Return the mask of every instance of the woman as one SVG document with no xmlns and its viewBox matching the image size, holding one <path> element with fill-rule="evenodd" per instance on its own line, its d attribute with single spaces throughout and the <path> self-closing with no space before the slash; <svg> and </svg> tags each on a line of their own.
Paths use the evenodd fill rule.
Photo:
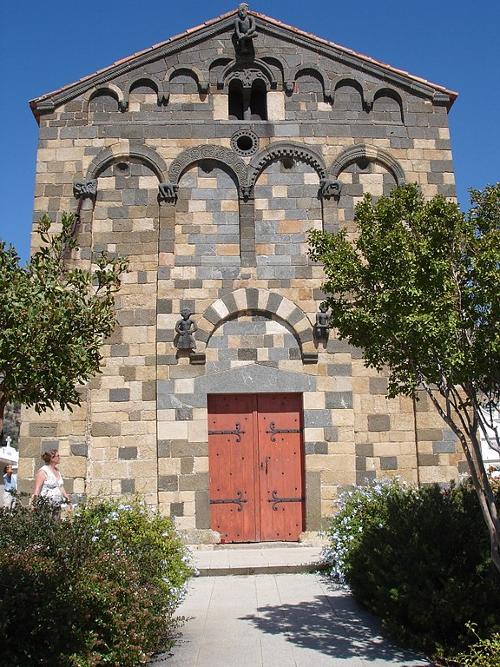
<svg viewBox="0 0 500 667">
<path fill-rule="evenodd" d="M 15 494 L 17 487 L 16 477 L 13 473 L 12 465 L 8 464 L 4 467 L 3 482 L 4 487 L 3 500 L 3 506 L 7 508 L 11 508 L 13 506 L 15 498 Z"/>
<path fill-rule="evenodd" d="M 42 454 L 42 458 L 45 464 L 40 468 L 35 477 L 35 485 L 32 500 L 37 497 L 41 497 L 51 502 L 54 506 L 55 513 L 58 512 L 62 504 L 66 502 L 70 502 L 69 496 L 64 488 L 64 483 L 58 468 L 60 458 L 59 451 L 52 449 Z"/>
</svg>

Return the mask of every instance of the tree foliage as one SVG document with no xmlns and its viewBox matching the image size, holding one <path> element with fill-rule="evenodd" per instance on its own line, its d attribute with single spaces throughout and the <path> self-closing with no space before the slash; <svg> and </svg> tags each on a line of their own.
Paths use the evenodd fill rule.
<svg viewBox="0 0 500 667">
<path fill-rule="evenodd" d="M 500 439 L 493 420 L 500 398 L 500 336 L 499 313 L 500 255 L 500 184 L 471 192 L 472 209 L 464 215 L 457 204 L 438 195 L 427 202 L 416 184 L 410 184 L 394 189 L 390 195 L 375 202 L 369 194 L 356 206 L 357 237 L 351 242 L 343 230 L 333 234 L 314 230 L 310 232 L 310 256 L 324 265 L 326 301 L 331 310 L 331 324 L 337 328 L 340 337 L 363 349 L 366 364 L 380 371 L 387 368 L 389 372 L 388 396 L 414 395 L 417 388 L 424 388 L 439 413 L 456 434 L 462 444 L 490 534 L 493 560 L 500 570 L 500 527 L 497 508 L 481 458 L 480 433 L 488 437 L 492 447 L 500 451 Z"/>
<path fill-rule="evenodd" d="M 63 214 L 61 232 L 51 234 L 51 220 L 46 214 L 39 220 L 37 231 L 43 244 L 32 256 L 25 267 L 20 265 L 20 259 L 14 248 L 0 241 L 0 368 L 0 432 L 4 407 L 8 401 L 35 407 L 38 412 L 57 406 L 68 408 L 80 402 L 79 386 L 99 371 L 101 359 L 100 346 L 114 329 L 114 296 L 120 286 L 120 276 L 126 269 L 126 261 L 122 258 L 112 258 L 103 252 L 95 258 L 93 270 L 71 267 L 68 260 L 71 252 L 78 248 L 73 233 L 76 218 L 71 214 Z"/>
</svg>

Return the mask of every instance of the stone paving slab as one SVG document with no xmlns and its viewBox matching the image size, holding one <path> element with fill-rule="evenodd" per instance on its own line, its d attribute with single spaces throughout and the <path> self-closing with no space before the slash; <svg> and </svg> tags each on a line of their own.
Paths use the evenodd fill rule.
<svg viewBox="0 0 500 667">
<path fill-rule="evenodd" d="M 178 644 L 173 650 L 173 654 L 159 656 L 150 663 L 150 667 L 419 667 L 432 665 L 424 658 L 414 653 L 400 649 L 381 637 L 375 619 L 359 607 L 348 592 L 335 586 L 324 576 L 317 574 L 265 574 L 249 576 L 203 577 L 192 580 L 187 598 L 179 610 L 179 615 L 188 617 Z"/>
<path fill-rule="evenodd" d="M 279 546 L 274 548 L 246 549 L 223 548 L 206 550 L 200 549 L 193 552 L 194 562 L 201 576 L 241 575 L 290 573 L 314 571 L 321 567 L 321 547 L 299 546 L 292 548 Z"/>
</svg>

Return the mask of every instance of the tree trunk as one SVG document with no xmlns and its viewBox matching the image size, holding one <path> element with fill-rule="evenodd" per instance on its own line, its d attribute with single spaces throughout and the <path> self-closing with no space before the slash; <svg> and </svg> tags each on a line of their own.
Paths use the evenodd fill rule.
<svg viewBox="0 0 500 667">
<path fill-rule="evenodd" d="M 3 432 L 4 414 L 5 408 L 8 402 L 6 394 L 4 393 L 0 390 L 0 443 L 3 438 Z"/>
<path fill-rule="evenodd" d="M 481 510 L 489 533 L 491 558 L 496 568 L 500 573 L 500 520 L 494 494 L 482 459 L 481 448 L 477 430 L 470 428 L 461 428 L 451 416 L 456 409 L 450 402 L 449 397 L 445 394 L 440 392 L 448 407 L 445 412 L 430 387 L 423 383 L 424 388 L 440 415 L 460 440 L 469 468 L 473 484 L 478 497 Z"/>
</svg>

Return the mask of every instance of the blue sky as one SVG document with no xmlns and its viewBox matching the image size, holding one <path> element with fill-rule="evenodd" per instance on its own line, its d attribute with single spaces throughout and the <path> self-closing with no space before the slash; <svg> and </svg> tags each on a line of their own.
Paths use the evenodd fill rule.
<svg viewBox="0 0 500 667">
<path fill-rule="evenodd" d="M 250 4 L 250 8 L 460 92 L 449 116 L 459 201 L 465 209 L 469 204 L 468 189 L 499 181 L 500 123 L 500 2 L 496 0 L 420 0 L 414 3 L 392 0 L 360 0 L 356 2 L 257 0 Z M 14 244 L 23 258 L 28 256 L 33 203 L 34 175 L 38 129 L 28 105 L 29 100 L 92 73 L 116 60 L 159 42 L 186 29 L 234 8 L 238 3 L 229 1 L 193 2 L 110 0 L 100 3 L 71 3 L 60 0 L 47 0 L 42 3 L 11 2 L 0 0 L 0 135 L 2 151 L 2 171 L 0 179 L 0 238 Z"/>
</svg>

